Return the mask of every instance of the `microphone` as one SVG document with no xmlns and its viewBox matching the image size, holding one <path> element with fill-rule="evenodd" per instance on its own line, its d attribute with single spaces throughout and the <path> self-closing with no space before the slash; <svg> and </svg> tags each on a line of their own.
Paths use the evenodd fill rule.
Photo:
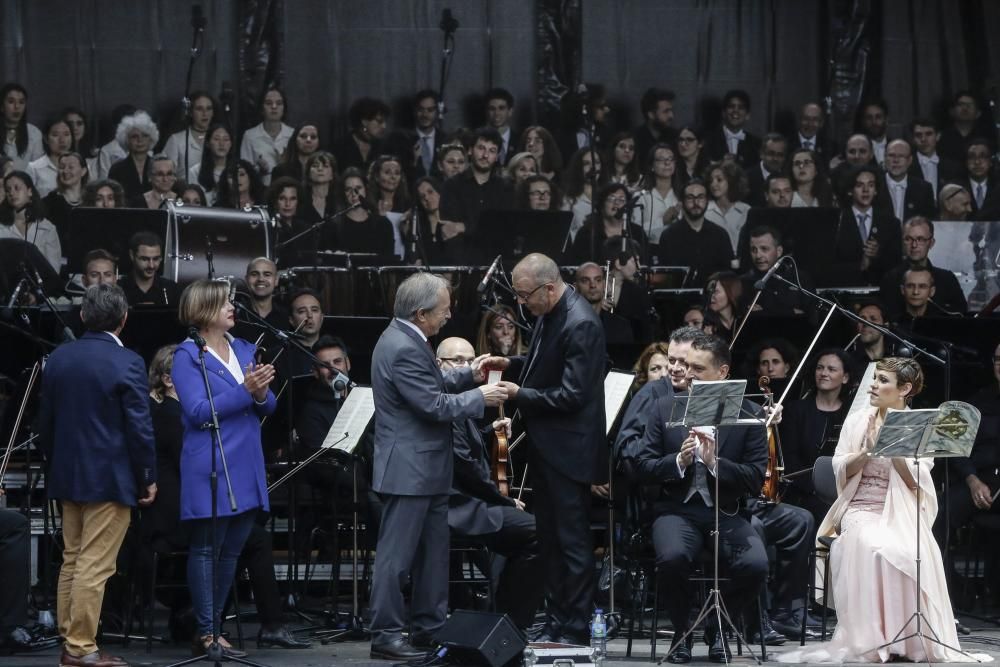
<svg viewBox="0 0 1000 667">
<path fill-rule="evenodd" d="M 484 276 L 477 288 L 477 294 L 480 296 L 484 295 L 487 290 L 491 280 L 499 265 L 502 255 L 498 255 L 493 262 Z"/>
<path fill-rule="evenodd" d="M 231 81 L 224 81 L 222 84 L 220 99 L 226 113 L 229 113 L 236 97 Z"/>
<path fill-rule="evenodd" d="M 581 82 L 576 86 L 576 92 L 581 104 L 581 113 L 584 119 L 589 118 L 589 111 L 587 103 L 588 91 L 586 84 Z"/>
<path fill-rule="evenodd" d="M 200 333 L 199 329 L 192 325 L 188 330 L 188 334 L 191 339 L 201 351 L 205 351 L 207 348 L 207 343 Z"/>
<path fill-rule="evenodd" d="M 459 27 L 459 23 L 453 16 L 450 8 L 444 8 L 441 15 L 441 19 L 438 27 L 447 34 L 455 32 Z"/>
<path fill-rule="evenodd" d="M 342 392 L 346 389 L 355 387 L 357 385 L 348 376 L 338 370 L 331 383 L 332 386 L 335 392 Z"/>
<path fill-rule="evenodd" d="M 224 281 L 228 284 L 228 302 L 231 304 L 235 304 L 236 290 L 236 284 L 234 280 L 228 280 Z"/>
<path fill-rule="evenodd" d="M 8 302 L 7 307 L 9 309 L 13 308 L 17 305 L 20 295 L 20 294 L 24 287 L 25 279 L 21 278 L 17 284 L 15 289 L 12 293 Z"/>
<path fill-rule="evenodd" d="M 204 16 L 200 5 L 191 5 L 191 26 L 198 32 L 203 31 L 207 24 L 207 20 Z"/>
<path fill-rule="evenodd" d="M 765 274 L 760 280 L 756 281 L 753 285 L 755 289 L 762 290 L 787 256 L 783 255 L 775 263 Z"/>
</svg>

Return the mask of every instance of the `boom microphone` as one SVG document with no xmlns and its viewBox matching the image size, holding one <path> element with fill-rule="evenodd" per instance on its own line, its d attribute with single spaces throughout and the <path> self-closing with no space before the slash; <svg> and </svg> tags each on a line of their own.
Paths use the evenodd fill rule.
<svg viewBox="0 0 1000 667">
<path fill-rule="evenodd" d="M 784 255 L 775 262 L 775 263 L 765 274 L 760 280 L 756 281 L 753 285 L 755 289 L 762 290 L 773 275 L 778 269 L 781 264 L 788 256 Z"/>
<path fill-rule="evenodd" d="M 490 282 L 500 263 L 502 255 L 498 255 L 493 262 L 477 288 L 477 294 L 481 296 L 487 291 Z"/>
</svg>

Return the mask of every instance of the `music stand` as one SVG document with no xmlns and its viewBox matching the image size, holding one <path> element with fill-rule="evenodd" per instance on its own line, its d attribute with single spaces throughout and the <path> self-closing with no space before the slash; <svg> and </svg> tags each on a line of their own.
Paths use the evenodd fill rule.
<svg viewBox="0 0 1000 667">
<path fill-rule="evenodd" d="M 678 427 L 690 428 L 735 425 L 764 427 L 765 419 L 756 417 L 741 418 L 747 380 L 695 381 L 691 384 L 688 396 L 676 396 L 672 406 L 667 428 Z M 714 615 L 721 640 L 726 643 L 723 619 L 757 663 L 761 665 L 761 660 L 733 623 L 721 594 L 719 582 L 719 475 L 714 474 L 715 495 L 713 502 L 714 515 L 712 587 L 695 620 L 681 637 L 675 639 L 669 652 L 657 662 L 660 664 L 682 645 L 698 625 L 710 615 Z M 679 420 L 674 418 L 679 405 L 684 405 L 684 413 Z"/>
<path fill-rule="evenodd" d="M 504 265 L 512 267 L 526 255 L 532 253 L 542 253 L 549 257 L 557 258 L 562 256 L 564 242 L 568 235 L 573 216 L 571 211 L 495 210 L 485 210 L 480 214 L 477 236 L 481 247 L 500 254 Z"/>
<path fill-rule="evenodd" d="M 375 409 L 373 391 L 370 387 L 356 386 L 351 390 L 336 417 L 324 441 L 322 448 L 335 450 L 351 457 L 352 465 L 352 608 L 350 620 L 345 628 L 313 634 L 325 645 L 332 641 L 351 640 L 361 640 L 369 637 L 369 633 L 364 627 L 360 612 L 358 574 L 358 541 L 359 519 L 358 476 L 358 458 L 356 451 L 361 439 L 365 434 L 373 420 Z M 339 585 L 339 571 L 330 573 Z"/>
<path fill-rule="evenodd" d="M 606 425 L 606 437 L 610 437 L 613 429 L 618 423 L 622 408 L 634 382 L 634 372 L 612 370 L 605 376 L 604 385 Z M 614 457 L 609 455 L 608 460 L 608 553 L 610 561 L 609 596 L 609 608 L 607 616 L 617 621 L 617 615 L 615 611 L 615 532 Z"/>
<path fill-rule="evenodd" d="M 83 273 L 85 269 L 83 262 L 84 257 L 89 251 L 99 248 L 106 250 L 117 258 L 122 273 L 127 273 L 130 269 L 128 241 L 137 231 L 150 231 L 166 244 L 168 215 L 166 209 L 142 209 L 136 208 L 116 209 L 77 207 L 70 211 L 66 242 L 63 253 L 67 261 L 66 268 L 69 273 Z M 171 263 L 164 260 L 163 265 L 167 266 Z"/>
<path fill-rule="evenodd" d="M 980 411 L 966 402 L 950 401 L 941 404 L 938 409 L 904 410 L 889 409 L 871 455 L 879 457 L 911 457 L 915 469 L 917 510 L 916 515 L 916 610 L 904 623 L 891 641 L 879 646 L 875 651 L 917 637 L 921 642 L 928 641 L 957 652 L 977 662 L 982 661 L 959 648 L 944 643 L 927 619 L 922 609 L 921 568 L 921 515 L 922 488 L 919 477 L 919 463 L 921 458 L 942 458 L 969 457 L 981 419 Z M 903 636 L 907 629 L 915 620 L 915 631 Z M 925 625 L 930 634 L 926 634 L 923 629 Z M 925 653 L 930 653 L 924 644 Z"/>
</svg>

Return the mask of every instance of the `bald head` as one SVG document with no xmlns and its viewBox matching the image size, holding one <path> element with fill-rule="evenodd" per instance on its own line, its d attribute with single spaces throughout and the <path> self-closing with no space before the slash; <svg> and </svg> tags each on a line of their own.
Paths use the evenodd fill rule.
<svg viewBox="0 0 1000 667">
<path fill-rule="evenodd" d="M 459 337 L 451 337 L 443 340 L 438 346 L 436 351 L 436 355 L 439 367 L 443 370 L 447 370 L 459 366 L 464 365 L 472 361 L 476 356 L 472 344 L 468 341 Z"/>
<path fill-rule="evenodd" d="M 852 165 L 858 166 L 870 163 L 873 157 L 873 152 L 871 140 L 865 134 L 853 134 L 847 141 L 845 145 L 845 153 L 846 161 Z"/>
<path fill-rule="evenodd" d="M 532 253 L 523 258 L 513 269 L 512 275 L 527 278 L 537 284 L 561 282 L 561 277 L 559 268 L 555 261 L 543 254 L 539 253 Z"/>
</svg>

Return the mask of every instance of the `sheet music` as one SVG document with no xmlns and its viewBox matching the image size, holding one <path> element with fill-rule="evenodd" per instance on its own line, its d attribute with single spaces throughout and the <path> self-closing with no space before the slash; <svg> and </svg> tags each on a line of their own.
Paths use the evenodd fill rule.
<svg viewBox="0 0 1000 667">
<path fill-rule="evenodd" d="M 354 387 L 341 407 L 322 444 L 322 448 L 333 448 L 351 455 L 371 420 L 374 414 L 374 403 L 373 390 L 369 387 Z"/>
<path fill-rule="evenodd" d="M 624 403 L 626 397 L 634 381 L 634 373 L 611 371 L 606 376 L 604 382 L 606 425 L 606 435 L 610 434 L 613 425 Z"/>
</svg>

